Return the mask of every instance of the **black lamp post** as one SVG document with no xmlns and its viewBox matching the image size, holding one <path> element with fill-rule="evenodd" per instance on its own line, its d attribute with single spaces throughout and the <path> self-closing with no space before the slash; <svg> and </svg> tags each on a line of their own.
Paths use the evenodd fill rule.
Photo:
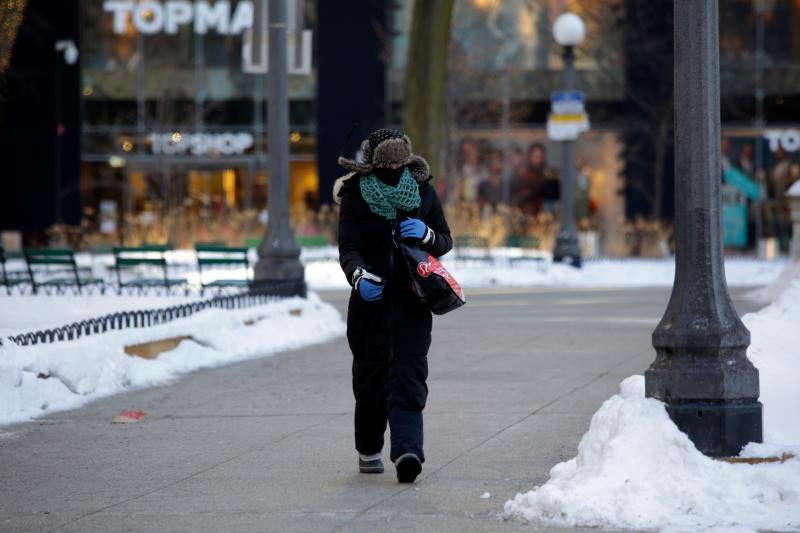
<svg viewBox="0 0 800 533">
<path fill-rule="evenodd" d="M 300 249 L 292 233 L 289 216 L 289 140 L 287 46 L 287 11 L 286 0 L 269 0 L 268 18 L 269 62 L 268 85 L 268 165 L 269 171 L 268 212 L 269 216 L 265 235 L 258 249 L 259 259 L 255 267 L 255 282 L 257 287 L 268 290 L 275 288 L 283 294 L 306 295 L 306 288 L 303 266 L 299 259 Z M 260 31 L 259 22 L 262 18 L 257 16 L 254 32 Z M 267 0 L 259 0 L 261 9 L 265 9 Z"/>
<path fill-rule="evenodd" d="M 673 290 L 666 313 L 651 337 L 658 356 L 646 373 L 646 395 L 665 402 L 670 417 L 704 454 L 712 456 L 736 456 L 747 442 L 760 442 L 762 437 L 762 408 L 759 400 L 759 372 L 745 356 L 751 335 L 739 318 L 732 304 L 725 279 L 722 240 L 720 200 L 720 132 L 718 10 L 717 0 L 674 0 L 675 182 L 675 216 L 676 272 Z"/>
<path fill-rule="evenodd" d="M 561 225 L 556 241 L 553 257 L 554 262 L 564 262 L 577 267 L 581 267 L 581 255 L 574 217 L 575 193 L 575 168 L 576 164 L 575 149 L 575 140 L 569 139 L 563 141 L 563 161 L 561 173 Z M 553 32 L 555 39 L 563 48 L 563 60 L 564 64 L 563 79 L 563 91 L 571 91 L 575 89 L 574 49 L 583 39 L 585 35 L 585 27 L 581 18 L 571 13 L 564 13 L 557 18 L 553 27 Z"/>
</svg>

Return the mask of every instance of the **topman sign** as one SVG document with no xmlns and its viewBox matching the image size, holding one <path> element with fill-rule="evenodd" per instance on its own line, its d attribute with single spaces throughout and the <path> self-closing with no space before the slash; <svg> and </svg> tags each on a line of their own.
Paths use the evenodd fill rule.
<svg viewBox="0 0 800 533">
<path fill-rule="evenodd" d="M 770 151 L 775 152 L 780 148 L 787 152 L 794 152 L 800 150 L 800 130 L 796 129 L 771 129 L 764 132 L 763 137 L 768 140 Z"/>
<path fill-rule="evenodd" d="M 222 34 L 240 34 L 252 27 L 254 8 L 251 0 L 241 0 L 233 5 L 229 0 L 198 0 L 193 2 L 188 0 L 169 0 L 165 1 L 149 0 L 136 1 L 128 0 L 105 0 L 104 11 L 112 13 L 114 32 L 118 34 L 126 33 L 129 23 L 133 24 L 137 31 L 143 34 L 156 34 L 161 33 L 176 34 L 182 26 L 192 25 L 195 33 L 204 34 L 213 31 Z"/>
</svg>

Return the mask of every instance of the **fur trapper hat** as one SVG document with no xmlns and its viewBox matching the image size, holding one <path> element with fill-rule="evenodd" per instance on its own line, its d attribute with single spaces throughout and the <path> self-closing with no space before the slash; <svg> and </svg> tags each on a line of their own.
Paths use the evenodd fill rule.
<svg viewBox="0 0 800 533">
<path fill-rule="evenodd" d="M 372 132 L 361 144 L 362 161 L 338 157 L 338 164 L 350 172 L 336 181 L 333 188 L 333 198 L 336 203 L 341 203 L 340 193 L 345 182 L 354 176 L 372 173 L 375 168 L 387 167 L 394 163 L 406 166 L 412 176 L 417 182 L 422 183 L 430 179 L 430 168 L 424 158 L 413 154 L 410 138 L 400 131 L 383 128 Z"/>
<path fill-rule="evenodd" d="M 389 167 L 392 163 L 407 166 L 413 177 L 420 182 L 429 179 L 430 171 L 429 166 L 423 158 L 412 153 L 411 139 L 400 131 L 383 128 L 372 132 L 361 144 L 362 161 L 357 161 L 339 156 L 338 161 L 339 165 L 349 171 L 361 174 L 369 174 L 376 168 Z"/>
</svg>

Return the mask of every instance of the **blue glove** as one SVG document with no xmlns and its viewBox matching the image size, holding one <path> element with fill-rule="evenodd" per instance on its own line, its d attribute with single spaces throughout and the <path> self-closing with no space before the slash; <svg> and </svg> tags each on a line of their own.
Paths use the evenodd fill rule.
<svg viewBox="0 0 800 533">
<path fill-rule="evenodd" d="M 433 231 L 429 229 L 425 223 L 418 219 L 406 219 L 400 223 L 400 233 L 401 239 L 416 239 L 422 241 L 423 244 L 429 242 L 433 236 Z"/>
<path fill-rule="evenodd" d="M 382 299 L 384 287 L 382 284 L 377 284 L 365 278 L 361 278 L 357 283 L 357 287 L 359 294 L 364 301 L 376 301 Z"/>
<path fill-rule="evenodd" d="M 357 267 L 352 276 L 353 285 L 363 300 L 368 301 L 375 301 L 379 300 L 383 297 L 383 293 L 385 282 L 381 277 L 370 273 L 363 267 Z"/>
</svg>

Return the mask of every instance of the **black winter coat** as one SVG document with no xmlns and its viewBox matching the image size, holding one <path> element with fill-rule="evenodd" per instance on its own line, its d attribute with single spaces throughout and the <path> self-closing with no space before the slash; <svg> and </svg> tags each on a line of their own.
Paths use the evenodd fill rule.
<svg viewBox="0 0 800 533">
<path fill-rule="evenodd" d="M 387 281 L 386 295 L 411 293 L 409 276 L 398 250 L 393 243 L 392 230 L 396 229 L 399 236 L 399 223 L 407 218 L 418 218 L 436 233 L 430 246 L 420 245 L 435 257 L 439 257 L 452 250 L 452 240 L 440 200 L 435 190 L 430 184 L 430 177 L 419 182 L 421 204 L 417 212 L 399 213 L 396 221 L 392 222 L 373 213 L 361 195 L 359 181 L 361 176 L 357 174 L 345 182 L 340 191 L 341 205 L 339 224 L 339 244 L 340 264 L 350 284 L 356 267 L 363 266 L 370 272 L 383 278 Z"/>
</svg>

